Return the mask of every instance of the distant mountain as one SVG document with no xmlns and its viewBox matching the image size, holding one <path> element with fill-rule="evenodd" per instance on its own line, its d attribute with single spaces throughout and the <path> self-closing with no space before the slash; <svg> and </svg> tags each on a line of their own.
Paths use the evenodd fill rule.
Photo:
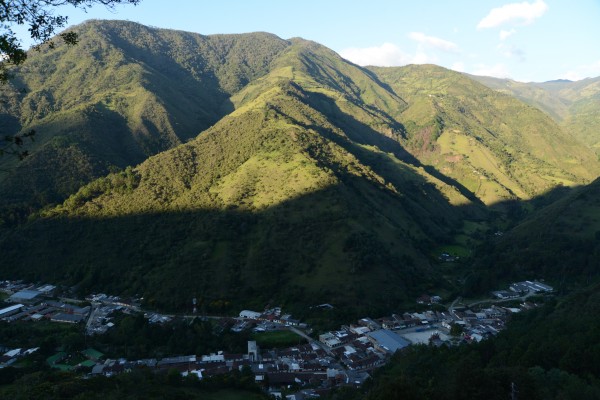
<svg viewBox="0 0 600 400">
<path fill-rule="evenodd" d="M 31 204 L 38 209 L 21 227 L 0 229 L 1 273 L 28 279 L 76 284 L 81 291 L 102 290 L 143 295 L 149 305 L 184 310 L 194 296 L 210 311 L 275 302 L 301 307 L 318 301 L 352 308 L 357 313 L 393 308 L 429 290 L 457 291 L 456 272 L 437 268 L 433 261 L 441 245 L 457 243 L 471 248 L 492 225 L 518 201 L 531 201 L 523 207 L 534 208 L 534 198 L 557 188 L 586 184 L 598 175 L 599 165 L 593 153 L 564 132 L 549 116 L 509 95 L 498 93 L 462 75 L 436 66 L 361 69 L 320 44 L 300 39 L 282 40 L 266 33 L 206 36 L 144 27 L 130 22 L 93 21 L 78 27 L 80 45 L 37 54 L 17 73 L 13 86 L 25 85 L 27 92 L 6 91 L 5 121 L 25 130 L 33 126 L 41 132 L 34 156 L 5 176 L 0 188 L 4 202 Z"/>
<path fill-rule="evenodd" d="M 484 77 L 470 76 L 474 79 L 489 87 L 504 93 L 513 95 L 527 103 L 540 108 L 551 116 L 560 124 L 564 131 L 569 133 L 595 151 L 600 156 L 600 78 L 590 78 L 578 81 L 558 80 L 541 83 L 522 83 L 509 80 Z"/>
<path fill-rule="evenodd" d="M 573 83 L 573 81 L 568 79 L 558 79 L 554 80 L 550 80 L 542 83 L 545 84 L 568 84 Z"/>
<path fill-rule="evenodd" d="M 400 117 L 408 131 L 407 147 L 424 163 L 431 165 L 437 170 L 459 182 L 487 204 L 491 204 L 509 199 L 525 199 L 542 194 L 558 184 L 570 185 L 579 184 L 593 179 L 598 173 L 598 163 L 595 156 L 562 130 L 557 124 L 537 109 L 525 105 L 511 96 L 500 94 L 458 73 L 435 66 L 409 66 L 401 68 L 373 68 L 374 72 L 398 94 L 408 101 L 409 106 Z"/>
</svg>

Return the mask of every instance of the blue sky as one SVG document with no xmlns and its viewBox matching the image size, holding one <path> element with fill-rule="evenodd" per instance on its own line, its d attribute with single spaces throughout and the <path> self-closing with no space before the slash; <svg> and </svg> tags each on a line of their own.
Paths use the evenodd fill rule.
<svg viewBox="0 0 600 400">
<path fill-rule="evenodd" d="M 395 66 L 413 63 L 432 63 L 473 74 L 512 78 L 519 81 L 543 81 L 562 78 L 576 80 L 600 75 L 600 0 L 530 0 L 522 1 L 488 0 L 429 0 L 425 1 L 385 0 L 306 0 L 300 1 L 278 0 L 226 0 L 214 1 L 192 0 L 142 0 L 138 6 L 118 6 L 114 12 L 107 11 L 103 6 L 95 6 L 86 13 L 63 7 L 56 12 L 69 16 L 69 24 L 77 24 L 87 19 L 124 19 L 162 28 L 169 28 L 207 34 L 264 31 L 273 33 L 283 38 L 300 37 L 316 41 L 334 50 L 357 64 Z"/>
</svg>

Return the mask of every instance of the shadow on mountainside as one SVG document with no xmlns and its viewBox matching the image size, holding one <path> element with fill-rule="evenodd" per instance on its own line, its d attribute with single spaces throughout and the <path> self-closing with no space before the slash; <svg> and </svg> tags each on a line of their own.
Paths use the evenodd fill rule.
<svg viewBox="0 0 600 400">
<path fill-rule="evenodd" d="M 315 102 L 326 103 L 329 111 L 328 116 L 331 122 L 341 129 L 351 140 L 362 145 L 368 145 L 377 147 L 384 152 L 393 154 L 395 157 L 417 168 L 422 168 L 431 175 L 443 182 L 458 189 L 461 194 L 475 204 L 484 205 L 481 201 L 465 187 L 456 180 L 445 175 L 438 171 L 432 166 L 424 165 L 415 157 L 410 153 L 393 137 L 386 136 L 341 110 L 337 105 L 334 100 L 324 94 L 312 92 L 308 96 L 308 101 L 315 109 L 319 109 L 319 105 Z M 361 149 L 357 146 L 343 141 L 337 135 L 333 135 L 324 128 L 316 126 L 311 126 L 311 128 L 319 132 L 329 139 L 346 148 L 349 146 L 353 147 L 352 151 L 359 151 L 366 154 L 365 149 Z M 398 130 L 404 131 L 404 127 L 397 122 Z M 370 165 L 372 167 L 377 168 L 377 165 Z M 369 165 L 366 161 L 365 164 Z"/>
<path fill-rule="evenodd" d="M 384 192 L 365 196 L 358 202 L 355 197 L 364 183 L 346 182 L 260 210 L 202 210 L 131 215 L 112 218 L 60 218 L 38 219 L 12 232 L 2 232 L 0 271 L 4 277 L 35 282 L 43 281 L 73 285 L 82 293 L 97 291 L 144 296 L 147 306 L 172 310 L 187 310 L 191 299 L 195 297 L 211 312 L 222 312 L 244 308 L 259 308 L 271 302 L 299 308 L 327 302 L 357 314 L 389 312 L 407 304 L 424 292 L 441 290 L 458 294 L 465 290 L 478 293 L 494 289 L 511 280 L 544 278 L 562 290 L 573 282 L 598 276 L 599 242 L 592 238 L 571 238 L 569 232 L 547 232 L 511 243 L 511 231 L 498 239 L 491 230 L 485 233 L 488 237 L 469 265 L 457 264 L 455 268 L 468 277 L 462 288 L 437 273 L 439 267 L 429 252 L 449 238 L 448 233 L 456 228 L 440 222 L 448 210 L 432 215 L 418 205 L 396 199 L 393 195 Z M 422 223 L 429 238 L 418 235 L 409 229 L 416 220 Z M 525 209 L 539 199 L 521 203 Z M 455 207 L 459 214 L 465 211 Z"/>
<path fill-rule="evenodd" d="M 261 210 L 204 210 L 133 215 L 113 218 L 60 218 L 38 219 L 4 237 L 0 245 L 2 260 L 0 271 L 4 276 L 34 281 L 46 281 L 75 285 L 84 293 L 94 290 L 143 295 L 149 305 L 174 310 L 185 308 L 194 296 L 207 302 L 220 301 L 239 307 L 261 307 L 272 299 L 285 303 L 310 305 L 332 302 L 341 306 L 359 304 L 362 311 L 379 307 L 391 307 L 407 300 L 423 285 L 436 285 L 426 258 L 415 248 L 425 245 L 426 238 L 415 238 L 405 227 L 408 214 L 396 212 L 390 204 L 401 204 L 384 192 L 359 200 L 369 207 L 358 207 L 354 186 L 350 183 L 325 189 Z M 431 221 L 429 229 L 439 229 Z M 390 231 L 395 232 L 395 237 L 388 236 Z"/>
</svg>

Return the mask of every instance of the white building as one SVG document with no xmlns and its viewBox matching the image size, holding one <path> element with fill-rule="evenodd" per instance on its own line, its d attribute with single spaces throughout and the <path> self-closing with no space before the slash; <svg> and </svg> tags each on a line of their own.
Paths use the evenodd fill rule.
<svg viewBox="0 0 600 400">
<path fill-rule="evenodd" d="M 261 315 L 261 313 L 249 310 L 244 310 L 240 312 L 239 317 L 241 318 L 254 319 L 258 319 Z"/>
</svg>

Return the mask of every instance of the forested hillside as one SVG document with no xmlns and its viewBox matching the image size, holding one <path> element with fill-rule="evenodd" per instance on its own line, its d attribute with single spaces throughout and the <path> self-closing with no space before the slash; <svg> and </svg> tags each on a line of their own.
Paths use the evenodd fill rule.
<svg viewBox="0 0 600 400">
<path fill-rule="evenodd" d="M 266 33 L 206 36 L 145 27 L 131 22 L 92 21 L 77 27 L 81 43 L 74 47 L 42 50 L 16 72 L 12 88 L 5 88 L 3 121 L 17 129 L 35 128 L 41 133 L 30 158 L 5 172 L 0 187 L 5 205 L 0 233 L 1 272 L 7 276 L 75 285 L 81 291 L 97 290 L 142 295 L 150 306 L 181 310 L 196 296 L 209 311 L 221 312 L 239 307 L 261 306 L 273 301 L 305 308 L 307 302 L 330 302 L 359 314 L 375 310 L 389 310 L 433 289 L 452 295 L 462 292 L 465 276 L 478 277 L 469 270 L 470 260 L 440 271 L 437 257 L 447 244 L 472 258 L 498 227 L 507 227 L 551 201 L 539 199 L 550 191 L 550 200 L 562 196 L 561 188 L 586 184 L 598 175 L 598 163 L 593 153 L 568 135 L 546 114 L 512 97 L 490 89 L 458 73 L 432 66 L 366 69 L 358 67 L 321 45 L 301 39 L 283 40 Z"/>
<path fill-rule="evenodd" d="M 79 43 L 75 46 L 60 45 L 53 49 L 43 47 L 41 51 L 31 51 L 27 62 L 13 72 L 14 79 L 1 88 L 0 117 L 3 132 L 9 134 L 34 129 L 37 133 L 33 144 L 28 145 L 31 156 L 21 163 L 8 157 L 1 158 L 0 181 L 1 203 L 38 207 L 62 201 L 84 184 L 111 171 L 140 163 L 149 156 L 183 143 L 209 127 L 233 109 L 229 97 L 249 82 L 266 73 L 272 60 L 288 46 L 288 42 L 269 34 L 225 35 L 204 36 L 185 32 L 155 29 L 124 21 L 90 21 L 72 29 L 78 33 Z"/>
<path fill-rule="evenodd" d="M 481 259 L 475 263 L 473 281 L 469 283 L 470 287 L 488 288 L 492 285 L 522 276 L 551 278 L 560 291 L 567 291 L 594 281 L 600 272 L 600 265 L 598 261 L 600 256 L 600 179 L 591 184 L 577 189 L 563 198 L 556 201 L 531 215 L 501 238 L 484 245 L 481 250 Z"/>
<path fill-rule="evenodd" d="M 489 89 L 462 74 L 434 66 L 409 66 L 400 68 L 371 68 L 374 72 L 398 94 L 409 102 L 409 106 L 400 117 L 408 131 L 407 146 L 423 163 L 432 165 L 435 169 L 459 182 L 487 204 L 513 199 L 528 199 L 542 194 L 559 185 L 571 186 L 587 182 L 596 177 L 599 171 L 596 157 L 540 110 L 524 104 L 512 96 L 499 93 Z"/>
<path fill-rule="evenodd" d="M 564 130 L 594 150 L 596 154 L 600 154 L 600 78 L 589 78 L 574 82 L 566 80 L 561 80 L 539 83 L 524 83 L 501 79 L 471 76 L 476 80 L 493 89 L 515 96 L 525 102 L 538 107 L 556 120 Z"/>
</svg>

